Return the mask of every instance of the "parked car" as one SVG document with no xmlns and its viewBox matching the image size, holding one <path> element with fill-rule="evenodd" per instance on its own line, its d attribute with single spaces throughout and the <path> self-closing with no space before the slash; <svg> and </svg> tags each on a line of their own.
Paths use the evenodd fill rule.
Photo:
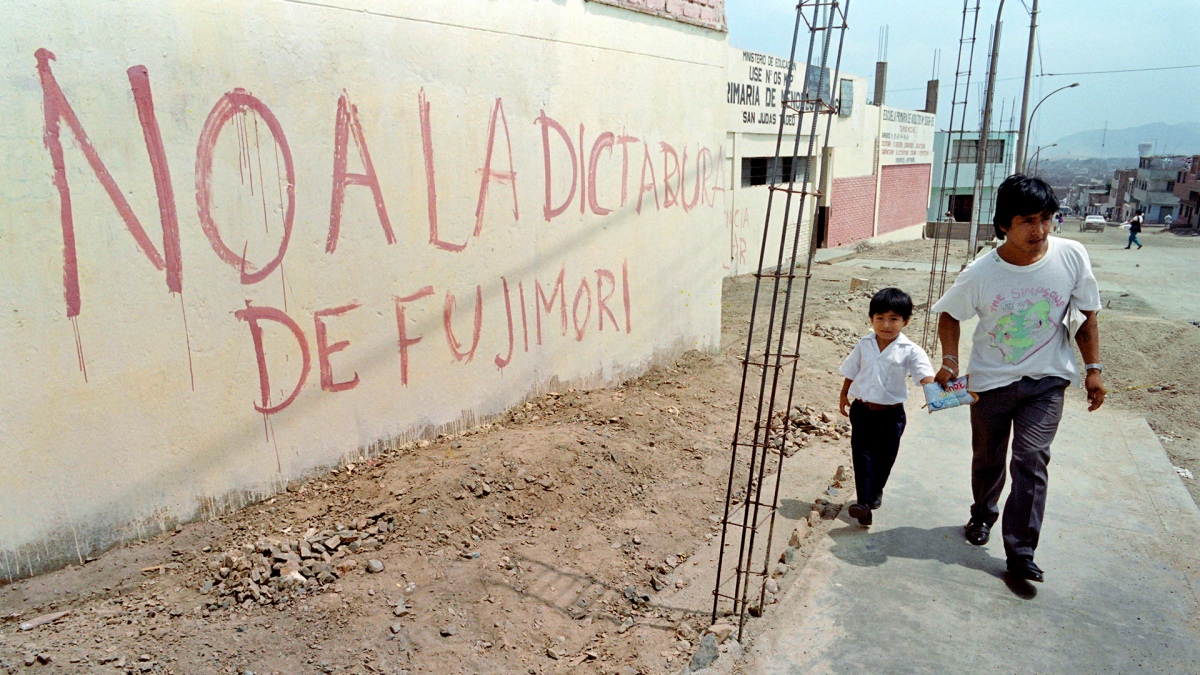
<svg viewBox="0 0 1200 675">
<path fill-rule="evenodd" d="M 1080 224 L 1080 232 L 1093 231 L 1098 231 L 1103 232 L 1106 226 L 1106 222 L 1103 216 L 1097 215 L 1088 215 Z"/>
</svg>

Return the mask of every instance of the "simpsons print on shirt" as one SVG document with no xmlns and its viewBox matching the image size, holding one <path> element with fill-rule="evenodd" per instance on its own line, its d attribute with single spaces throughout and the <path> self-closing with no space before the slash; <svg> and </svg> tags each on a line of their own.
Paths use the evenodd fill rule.
<svg viewBox="0 0 1200 675">
<path fill-rule="evenodd" d="M 991 333 L 991 346 L 999 350 L 1005 363 L 1018 364 L 1054 340 L 1058 333 L 1059 322 L 1052 315 L 1061 313 L 1054 310 L 1066 306 L 1066 301 L 1053 290 L 1042 287 L 1013 289 L 1008 296 L 998 295 L 992 303 L 992 312 L 1001 315 Z"/>
</svg>

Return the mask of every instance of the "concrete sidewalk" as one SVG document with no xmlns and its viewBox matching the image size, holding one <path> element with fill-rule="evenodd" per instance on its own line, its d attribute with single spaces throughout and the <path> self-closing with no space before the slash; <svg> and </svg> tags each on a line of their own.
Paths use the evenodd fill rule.
<svg viewBox="0 0 1200 675">
<path fill-rule="evenodd" d="M 1088 414 L 1081 390 L 1072 389 L 1053 452 L 1047 514 L 1036 560 L 1047 573 L 1044 585 L 1008 580 L 998 525 L 987 547 L 969 546 L 961 536 L 971 500 L 969 477 L 970 443 L 968 412 L 962 408 L 930 415 L 918 407 L 922 395 L 914 389 L 908 405 L 909 420 L 900 455 L 873 527 L 866 531 L 844 515 L 779 604 L 771 608 L 745 662 L 752 673 L 1168 672 L 1200 672 L 1200 622 L 1197 618 L 1200 562 L 1195 541 L 1200 529 L 1200 514 L 1145 420 L 1109 406 Z"/>
</svg>

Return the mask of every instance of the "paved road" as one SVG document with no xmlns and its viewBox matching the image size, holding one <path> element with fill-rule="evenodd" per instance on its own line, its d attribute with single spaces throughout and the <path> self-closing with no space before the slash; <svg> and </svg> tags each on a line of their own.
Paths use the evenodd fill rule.
<svg viewBox="0 0 1200 675">
<path fill-rule="evenodd" d="M 909 428 L 883 506 L 869 532 L 855 526 L 844 515 L 791 589 L 765 619 L 765 629 L 751 649 L 749 672 L 767 674 L 799 673 L 1122 672 L 1200 673 L 1200 562 L 1194 542 L 1200 527 L 1200 512 L 1181 483 L 1151 429 L 1140 417 L 1111 407 L 1089 414 L 1079 390 L 1072 390 L 1054 451 L 1047 517 L 1037 558 L 1048 579 L 1041 585 L 1006 580 L 1003 548 L 998 536 L 982 549 L 964 543 L 961 532 L 969 509 L 969 423 L 964 409 L 928 415 L 909 400 Z"/>
<path fill-rule="evenodd" d="M 1111 291 L 1114 304 L 1143 305 L 1152 313 L 1165 318 L 1186 321 L 1200 321 L 1200 286 L 1197 282 L 1197 265 L 1200 260 L 1200 236 L 1183 236 L 1154 228 L 1144 231 L 1139 238 L 1145 246 L 1141 249 L 1125 250 L 1128 232 L 1111 226 L 1103 233 L 1078 233 L 1076 223 L 1068 222 L 1063 236 L 1083 242 L 1087 247 L 1103 291 Z M 1131 298 L 1121 299 L 1121 292 L 1129 293 Z"/>
</svg>

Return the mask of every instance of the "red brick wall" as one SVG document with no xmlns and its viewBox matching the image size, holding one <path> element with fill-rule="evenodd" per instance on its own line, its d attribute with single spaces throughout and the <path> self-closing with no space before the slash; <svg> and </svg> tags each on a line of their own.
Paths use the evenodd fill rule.
<svg viewBox="0 0 1200 675">
<path fill-rule="evenodd" d="M 724 7 L 725 0 L 590 0 L 597 2 L 664 17 L 717 30 L 726 30 Z"/>
<path fill-rule="evenodd" d="M 925 164 L 885 166 L 881 168 L 880 202 L 879 211 L 879 235 L 925 222 L 930 191 L 931 165 Z"/>
<path fill-rule="evenodd" d="M 876 178 L 873 174 L 865 176 L 833 179 L 829 202 L 830 208 L 829 224 L 827 230 L 827 247 L 834 247 L 862 240 L 873 236 Z"/>
</svg>

